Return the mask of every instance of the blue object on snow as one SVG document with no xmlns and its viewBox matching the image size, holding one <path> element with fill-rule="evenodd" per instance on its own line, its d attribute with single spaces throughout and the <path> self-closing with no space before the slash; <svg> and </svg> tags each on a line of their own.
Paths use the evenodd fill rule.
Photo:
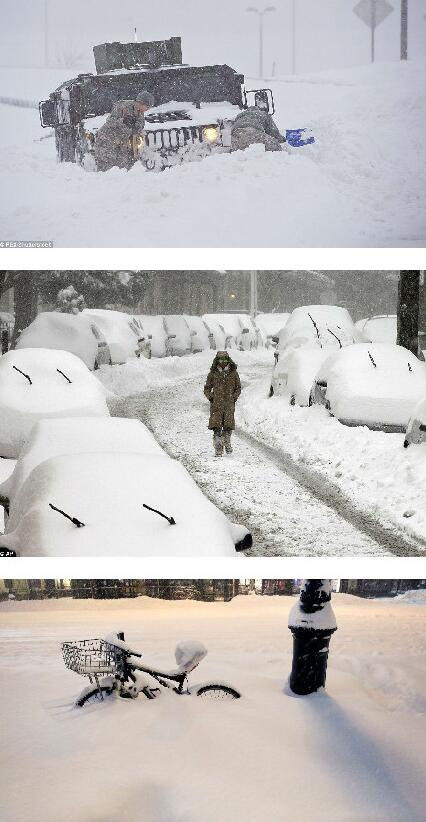
<svg viewBox="0 0 426 822">
<path fill-rule="evenodd" d="M 296 129 L 286 130 L 286 140 L 288 144 L 294 147 L 300 147 L 306 145 L 313 144 L 315 140 L 314 136 L 310 134 L 309 130 L 305 128 L 300 129 Z"/>
</svg>

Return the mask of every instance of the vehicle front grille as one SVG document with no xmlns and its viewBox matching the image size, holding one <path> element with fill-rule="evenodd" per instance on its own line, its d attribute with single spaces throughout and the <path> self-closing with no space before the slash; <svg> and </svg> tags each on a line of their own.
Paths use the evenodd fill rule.
<svg viewBox="0 0 426 822">
<path fill-rule="evenodd" d="M 210 126 L 192 126 L 166 129 L 150 130 L 145 132 L 145 143 L 146 147 L 156 150 L 162 149 L 173 150 L 190 145 L 199 145 L 205 142 L 203 135 L 203 130 L 208 127 L 217 128 L 217 123 Z"/>
</svg>

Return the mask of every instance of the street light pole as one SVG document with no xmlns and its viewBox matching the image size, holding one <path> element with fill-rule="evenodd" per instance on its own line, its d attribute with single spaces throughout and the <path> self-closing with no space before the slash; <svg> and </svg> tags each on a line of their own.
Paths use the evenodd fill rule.
<svg viewBox="0 0 426 822">
<path fill-rule="evenodd" d="M 294 75 L 296 72 L 296 0 L 292 0 L 292 74 Z"/>
<path fill-rule="evenodd" d="M 250 305 L 250 309 L 251 317 L 255 318 L 258 312 L 258 272 L 253 270 L 250 273 L 251 294 Z"/>
<path fill-rule="evenodd" d="M 401 41 L 400 60 L 408 60 L 408 0 L 401 0 Z"/>
<path fill-rule="evenodd" d="M 45 68 L 49 68 L 49 0 L 44 0 L 44 56 Z"/>
<path fill-rule="evenodd" d="M 263 20 L 264 14 L 276 11 L 276 8 L 273 6 L 268 6 L 261 10 L 256 7 L 249 7 L 245 10 L 248 12 L 257 14 L 259 19 L 259 78 L 262 79 L 263 77 L 263 54 L 264 50 L 263 31 L 264 31 Z"/>
</svg>

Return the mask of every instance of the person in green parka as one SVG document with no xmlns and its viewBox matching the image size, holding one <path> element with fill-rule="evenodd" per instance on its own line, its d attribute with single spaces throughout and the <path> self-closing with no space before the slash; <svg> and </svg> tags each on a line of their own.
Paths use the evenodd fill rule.
<svg viewBox="0 0 426 822">
<path fill-rule="evenodd" d="M 235 409 L 235 404 L 241 393 L 241 386 L 236 364 L 226 351 L 219 351 L 215 356 L 204 387 L 204 393 L 210 403 L 210 415 L 208 427 L 213 431 L 213 440 L 215 456 L 221 457 L 225 448 L 227 454 L 232 453 L 231 438 L 232 431 L 235 427 L 234 413 Z"/>
</svg>

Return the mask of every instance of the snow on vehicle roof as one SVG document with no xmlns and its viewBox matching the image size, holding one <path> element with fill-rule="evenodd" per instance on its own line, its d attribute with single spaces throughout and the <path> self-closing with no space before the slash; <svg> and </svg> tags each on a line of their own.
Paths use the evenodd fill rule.
<svg viewBox="0 0 426 822">
<path fill-rule="evenodd" d="M 278 349 L 282 350 L 290 345 L 298 347 L 308 344 L 316 343 L 321 346 L 334 346 L 347 345 L 351 343 L 364 341 L 362 334 L 355 326 L 347 309 L 339 306 L 319 305 L 298 307 L 294 310 L 279 335 Z"/>
<path fill-rule="evenodd" d="M 92 322 L 91 318 L 81 313 L 77 314 L 71 314 L 52 311 L 40 313 L 29 326 L 22 331 L 17 342 L 16 349 L 38 348 L 62 350 L 67 351 L 79 357 L 89 369 L 93 369 L 98 349 L 98 344 L 92 330 Z"/>
<path fill-rule="evenodd" d="M 341 420 L 376 425 L 386 425 L 405 428 L 413 412 L 420 401 L 426 398 L 426 364 L 420 361 L 405 348 L 391 344 L 379 343 L 351 345 L 337 353 L 328 367 L 327 384 L 327 397 L 331 406 L 332 413 Z"/>
<path fill-rule="evenodd" d="M 16 497 L 13 510 L 7 524 L 7 535 L 1 538 L 1 544 L 27 556 L 235 556 L 235 546 L 232 527 L 225 515 L 205 497 L 182 465 L 166 456 L 121 453 L 93 454 L 59 456 L 46 460 L 34 469 Z M 144 503 L 175 519 L 177 525 L 170 525 L 163 517 L 144 508 Z M 51 508 L 51 504 L 83 523 L 85 527 L 77 527 L 70 520 Z"/>
<path fill-rule="evenodd" d="M 280 331 L 284 328 L 290 316 L 290 313 L 261 313 L 256 315 L 255 322 L 258 327 L 262 330 L 265 335 L 270 336 L 278 336 Z"/>
<path fill-rule="evenodd" d="M 240 318 L 238 314 L 230 313 L 213 313 L 203 315 L 207 322 L 208 322 L 210 318 L 215 321 L 220 323 L 228 334 L 232 334 L 234 336 L 239 336 L 242 331 L 242 326 Z"/>
<path fill-rule="evenodd" d="M 66 351 L 36 348 L 11 351 L 0 357 L 0 454 L 5 457 L 16 458 L 25 443 L 34 424 L 42 418 L 87 416 L 106 417 L 109 413 L 106 403 L 106 390 L 78 357 Z"/>
<path fill-rule="evenodd" d="M 397 315 L 381 315 L 379 316 L 374 316 L 365 320 L 361 330 L 366 339 L 375 343 L 396 343 L 397 339 Z"/>
<path fill-rule="evenodd" d="M 27 442 L 22 450 L 12 475 L 0 487 L 0 494 L 10 500 L 12 512 L 14 498 L 34 468 L 45 460 L 61 455 L 92 453 L 134 453 L 150 455 L 165 455 L 165 453 L 147 428 L 139 420 L 133 419 L 109 417 L 103 419 L 88 417 L 74 418 L 43 419 L 37 422 L 33 427 Z"/>
<path fill-rule="evenodd" d="M 109 346 L 111 357 L 113 363 L 123 363 L 130 357 L 135 356 L 136 347 L 138 336 L 136 332 L 130 327 L 131 317 L 126 313 L 113 310 L 101 309 L 85 309 L 84 314 L 94 320 L 101 330 L 104 335 Z"/>
</svg>

